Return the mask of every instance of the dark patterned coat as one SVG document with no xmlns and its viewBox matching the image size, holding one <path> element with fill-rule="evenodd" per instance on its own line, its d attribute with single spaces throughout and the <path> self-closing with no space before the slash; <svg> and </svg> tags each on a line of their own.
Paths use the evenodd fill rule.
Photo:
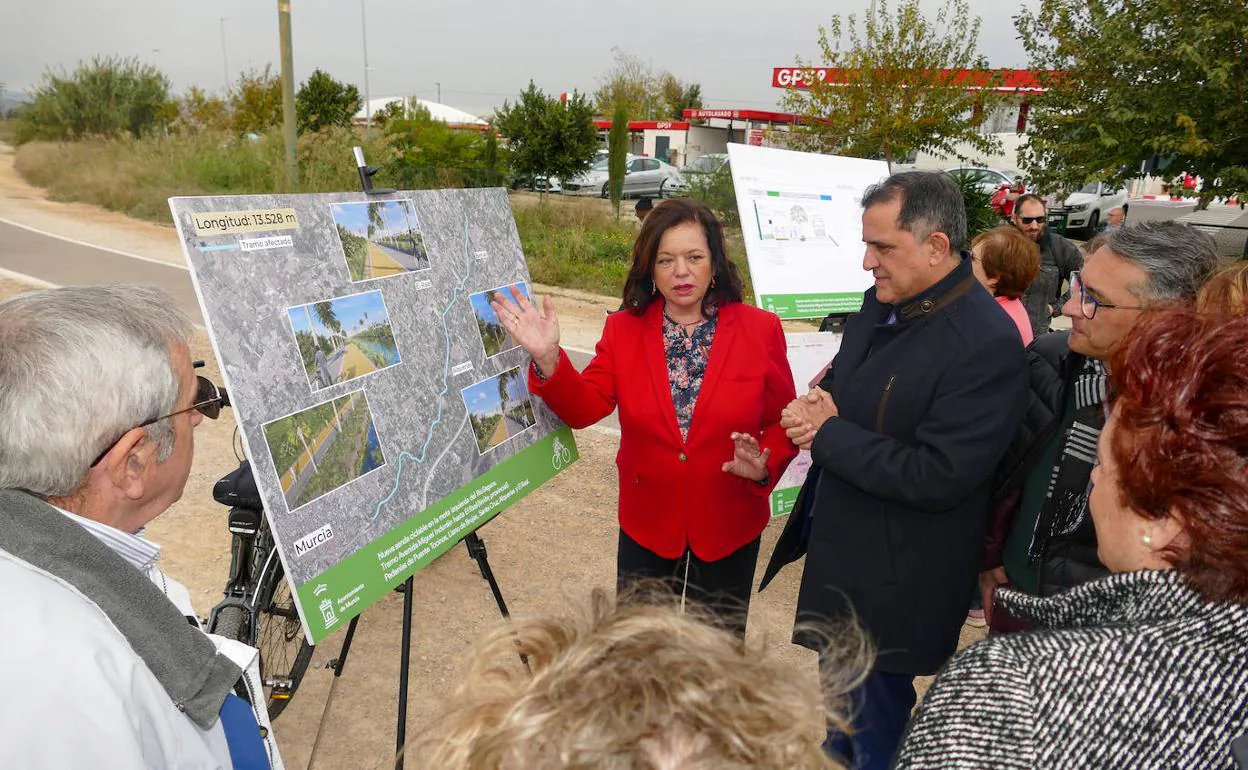
<svg viewBox="0 0 1248 770">
<path fill-rule="evenodd" d="M 1003 589 L 997 599 L 1013 615 L 1033 623 L 1038 631 L 989 637 L 953 658 L 924 697 L 898 755 L 896 768 L 1150 768 L 1234 768 L 1230 743 L 1248 730 L 1248 606 L 1206 602 L 1171 571 L 1144 571 L 1113 575 L 1086 583 L 1054 597 L 1039 598 Z"/>
</svg>

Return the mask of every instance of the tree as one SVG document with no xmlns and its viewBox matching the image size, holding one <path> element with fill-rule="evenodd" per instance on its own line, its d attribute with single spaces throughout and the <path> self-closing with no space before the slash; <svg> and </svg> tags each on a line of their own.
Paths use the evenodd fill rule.
<svg viewBox="0 0 1248 770">
<path fill-rule="evenodd" d="M 330 302 L 324 301 L 313 304 L 313 310 L 317 318 L 323 326 L 336 334 L 341 334 L 341 324 Z"/>
<path fill-rule="evenodd" d="M 1049 90 L 1035 98 L 1028 139 L 1020 154 L 1024 167 L 1042 188 L 1072 188 L 1090 181 L 1121 182 L 1138 174 L 1141 164 L 1157 158 L 1168 177 L 1190 173 L 1203 179 L 1199 197 L 1203 208 L 1215 196 L 1248 193 L 1248 3 L 1221 0 L 1041 0 L 1039 11 L 1022 10 L 1015 20 L 1032 67 L 1052 72 L 1042 78 Z"/>
<path fill-rule="evenodd" d="M 191 86 L 186 93 L 177 101 L 178 115 L 174 125 L 175 129 L 192 132 L 202 130 L 225 130 L 229 128 L 231 120 L 230 111 L 225 99 L 210 94 L 197 86 Z"/>
<path fill-rule="evenodd" d="M 282 122 L 282 102 L 280 77 L 272 73 L 270 65 L 266 65 L 263 71 L 249 70 L 240 73 L 236 86 L 229 91 L 230 125 L 232 132 L 239 136 L 251 133 L 260 134 Z"/>
<path fill-rule="evenodd" d="M 600 116 L 612 115 L 621 105 L 630 117 L 637 120 L 681 120 L 684 109 L 702 108 L 701 86 L 695 83 L 684 84 L 668 71 L 655 72 L 648 63 L 617 48 L 613 48 L 615 63 L 594 95 L 595 108 Z"/>
<path fill-rule="evenodd" d="M 508 154 L 513 173 L 530 178 L 539 176 L 570 178 L 588 169 L 598 145 L 597 132 L 592 121 L 593 110 L 586 97 L 575 91 L 566 103 L 547 96 L 531 81 L 514 105 L 508 102 L 496 113 L 495 123 L 507 140 Z"/>
<path fill-rule="evenodd" d="M 72 74 L 46 72 L 43 84 L 34 92 L 32 102 L 21 112 L 15 138 L 19 143 L 35 139 L 57 140 L 76 139 L 88 136 L 118 136 L 126 134 L 138 137 L 163 128 L 176 116 L 169 94 L 169 81 L 157 68 L 133 58 L 95 57 L 88 63 L 80 62 Z"/>
<path fill-rule="evenodd" d="M 330 126 L 350 127 L 353 116 L 363 107 L 357 86 L 339 82 L 318 68 L 311 74 L 306 82 L 300 86 L 295 98 L 297 120 L 300 133 L 315 132 Z"/>
<path fill-rule="evenodd" d="M 887 0 L 879 0 L 877 14 L 867 16 L 860 32 L 855 15 L 833 16 L 830 26 L 818 28 L 823 65 L 837 71 L 848 83 L 838 84 L 812 77 L 809 90 L 791 89 L 780 100 L 784 109 L 802 116 L 790 139 L 800 149 L 858 157 L 882 158 L 890 163 L 919 150 L 952 155 L 960 142 L 986 153 L 999 150 L 999 143 L 979 130 L 972 115 L 991 109 L 1004 98 L 990 88 L 1000 77 L 988 70 L 985 58 L 975 53 L 981 21 L 969 13 L 966 0 L 947 0 L 931 22 L 921 14 L 919 0 L 900 0 L 894 17 Z M 959 70 L 977 70 L 980 89 L 971 91 Z"/>
<path fill-rule="evenodd" d="M 620 205 L 626 169 L 626 158 L 629 142 L 628 117 L 623 104 L 617 104 L 613 117 L 608 139 L 608 166 L 610 199 L 618 222 L 620 215 Z"/>
<path fill-rule="evenodd" d="M 695 83 L 687 84 L 682 83 L 669 72 L 665 72 L 660 78 L 659 83 L 663 101 L 667 111 L 667 117 L 673 120 L 682 120 L 686 109 L 699 109 L 703 107 L 700 84 Z"/>
</svg>

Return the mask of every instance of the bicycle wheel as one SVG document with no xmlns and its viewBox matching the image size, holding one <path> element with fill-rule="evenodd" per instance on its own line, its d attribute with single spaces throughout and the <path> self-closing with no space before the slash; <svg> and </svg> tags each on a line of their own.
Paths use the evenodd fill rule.
<svg viewBox="0 0 1248 770">
<path fill-rule="evenodd" d="M 246 608 L 242 606 L 233 605 L 223 607 L 218 611 L 209 632 L 224 637 L 248 643 L 250 614 Z"/>
<path fill-rule="evenodd" d="M 262 593 L 269 598 L 259 610 L 255 639 L 260 655 L 261 676 L 271 719 L 276 719 L 297 689 L 310 663 L 313 647 L 306 640 L 284 572 L 279 564 L 270 573 L 270 584 Z"/>
</svg>

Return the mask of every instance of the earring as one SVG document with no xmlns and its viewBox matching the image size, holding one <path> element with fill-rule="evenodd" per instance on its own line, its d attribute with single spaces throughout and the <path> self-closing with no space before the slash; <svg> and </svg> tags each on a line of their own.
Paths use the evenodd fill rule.
<svg viewBox="0 0 1248 770">
<path fill-rule="evenodd" d="M 658 294 L 657 293 L 657 286 L 652 280 L 652 295 Z"/>
<path fill-rule="evenodd" d="M 1152 541 L 1151 533 L 1144 533 L 1141 538 L 1143 543 L 1146 547 L 1151 547 Z"/>
<path fill-rule="evenodd" d="M 714 289 L 716 286 L 716 280 L 714 276 L 713 276 L 710 283 L 710 288 Z"/>
</svg>

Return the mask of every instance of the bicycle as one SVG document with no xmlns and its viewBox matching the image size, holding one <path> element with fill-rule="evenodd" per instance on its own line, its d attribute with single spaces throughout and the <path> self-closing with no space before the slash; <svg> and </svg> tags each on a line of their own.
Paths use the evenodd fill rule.
<svg viewBox="0 0 1248 770">
<path fill-rule="evenodd" d="M 241 458 L 239 467 L 222 478 L 214 485 L 213 496 L 218 503 L 229 507 L 228 528 L 232 536 L 230 569 L 224 592 L 225 598 L 212 609 L 208 621 L 208 632 L 241 641 L 259 650 L 261 677 L 270 718 L 275 720 L 284 709 L 297 689 L 311 661 L 313 646 L 306 640 L 260 496 L 248 460 Z M 222 406 L 229 406 L 228 395 L 221 387 Z"/>
</svg>

